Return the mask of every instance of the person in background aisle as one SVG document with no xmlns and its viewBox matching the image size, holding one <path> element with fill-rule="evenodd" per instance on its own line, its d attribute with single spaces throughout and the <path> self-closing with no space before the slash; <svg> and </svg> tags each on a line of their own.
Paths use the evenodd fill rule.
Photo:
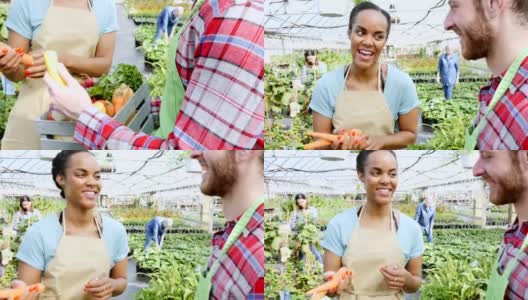
<svg viewBox="0 0 528 300">
<path fill-rule="evenodd" d="M 213 248 L 206 272 L 199 282 L 196 299 L 200 300 L 215 299 L 264 299 L 264 151 L 238 150 L 240 151 L 192 151 L 192 158 L 197 159 L 204 171 L 200 188 L 202 193 L 209 196 L 217 196 L 222 198 L 222 207 L 226 222 L 225 228 L 213 235 L 212 242 Z"/>
<path fill-rule="evenodd" d="M 426 200 L 421 203 L 417 206 L 416 212 L 415 219 L 425 232 L 429 243 L 433 243 L 433 229 L 436 210 L 433 202 L 430 198 L 426 198 Z"/>
<path fill-rule="evenodd" d="M 168 218 L 161 217 L 157 216 L 150 220 L 146 225 L 146 242 L 145 240 L 144 250 L 147 250 L 153 241 L 154 241 L 157 246 L 161 249 L 163 246 L 163 242 L 168 229 L 172 227 L 173 223 L 172 219 Z"/>
<path fill-rule="evenodd" d="M 480 90 L 478 112 L 474 121 L 466 135 L 465 150 L 473 150 L 477 147 L 481 150 L 513 150 L 528 149 L 528 106 L 524 104 L 528 102 L 528 25 L 528 0 L 495 0 L 491 1 L 473 0 L 449 0 L 450 10 L 444 22 L 445 29 L 454 31 L 460 38 L 462 56 L 469 60 L 486 59 L 487 64 L 492 73 L 492 77 L 487 85 Z"/>
<path fill-rule="evenodd" d="M 17 230 L 19 225 L 23 223 L 26 220 L 28 220 L 34 217 L 38 220 L 37 221 L 41 219 L 41 214 L 39 210 L 37 209 L 33 209 L 31 199 L 29 196 L 25 195 L 20 197 L 19 202 L 20 209 L 16 212 L 13 218 L 13 230 Z"/>
<path fill-rule="evenodd" d="M 460 72 L 459 61 L 458 56 L 454 55 L 451 46 L 447 45 L 445 48 L 445 53 L 441 54 L 438 64 L 437 83 L 442 83 L 444 93 L 446 100 L 451 99 L 455 85 L 459 83 L 459 78 Z"/>
<path fill-rule="evenodd" d="M 381 63 L 381 57 L 387 43 L 391 27 L 390 14 L 369 0 L 354 6 L 350 14 L 347 34 L 350 41 L 351 54 L 350 63 L 325 74 L 322 78 L 318 80 L 314 89 L 309 107 L 313 112 L 313 130 L 322 133 L 338 133 L 342 130 L 361 129 L 363 133 L 359 141 L 355 143 L 354 138 L 347 136 L 325 148 L 345 150 L 360 150 L 399 149 L 415 143 L 417 135 L 419 108 L 420 102 L 417 95 L 416 88 L 410 76 L 391 64 Z"/>
<path fill-rule="evenodd" d="M 479 159 L 473 167 L 473 175 L 480 177 L 489 185 L 489 201 L 496 205 L 504 205 L 513 204 L 517 217 L 513 224 L 509 226 L 505 232 L 497 258 L 491 272 L 491 277 L 488 282 L 486 299 L 495 300 L 521 300 L 528 299 L 528 282 L 527 278 L 528 270 L 528 151 L 481 151 Z"/>
<path fill-rule="evenodd" d="M 422 267 L 424 247 L 420 226 L 411 218 L 400 212 L 393 210 L 392 205 L 393 199 L 398 183 L 398 168 L 396 154 L 392 151 L 381 150 L 377 151 L 362 150 L 358 155 L 356 159 L 357 174 L 364 187 L 367 197 L 366 204 L 358 208 L 349 209 L 337 215 L 328 223 L 322 244 L 324 250 L 324 262 L 325 280 L 332 275 L 342 267 L 346 267 L 353 272 L 351 283 L 343 285 L 343 289 L 338 289 L 339 299 L 378 299 L 382 300 L 403 299 L 404 293 L 413 293 L 419 290 L 422 284 Z"/>
<path fill-rule="evenodd" d="M 49 110 L 50 101 L 48 88 L 42 79 L 46 71 L 44 59 L 44 51 L 50 50 L 57 51 L 58 59 L 76 78 L 80 78 L 80 74 L 86 74 L 93 77 L 99 77 L 109 72 L 111 67 L 116 41 L 117 24 L 116 7 L 113 0 L 41 0 L 37 1 L 29 0 L 15 0 L 10 7 L 5 25 L 8 29 L 8 45 L 13 48 L 19 48 L 33 56 L 33 66 L 26 67 L 20 63 L 14 64 L 8 63 L 13 54 L 9 53 L 0 58 L 0 71 L 10 80 L 14 82 L 22 82 L 21 89 L 16 101 L 10 113 L 4 135 L 1 142 L 1 150 L 20 150 L 25 149 L 36 150 L 41 148 L 40 136 L 33 122 Z"/>
<path fill-rule="evenodd" d="M 46 288 L 40 299 L 90 300 L 97 299 L 107 300 L 123 293 L 127 286 L 128 246 L 126 230 L 122 224 L 109 217 L 98 214 L 96 210 L 97 201 L 102 187 L 101 169 L 93 154 L 87 151 L 64 151 L 58 153 L 52 162 L 52 178 L 66 204 L 65 208 L 62 212 L 52 213 L 30 227 L 24 235 L 16 256 L 19 261 L 18 278 L 28 285 L 42 282 Z"/>
<path fill-rule="evenodd" d="M 296 208 L 293 212 L 290 221 L 290 227 L 293 232 L 299 231 L 299 227 L 305 222 L 310 222 L 312 223 L 316 221 L 318 217 L 317 211 L 315 207 L 309 205 L 307 198 L 304 194 L 295 194 L 295 200 Z M 321 255 L 314 244 L 310 244 L 310 248 L 315 257 L 316 260 L 322 264 L 323 260 Z M 300 259 L 303 260 L 305 255 L 301 251 L 300 255 Z"/>
<path fill-rule="evenodd" d="M 172 38 L 173 31 L 175 27 L 178 23 L 180 19 L 184 12 L 184 8 L 180 6 L 172 7 L 174 6 L 166 6 L 160 13 L 157 18 L 156 30 L 156 34 L 154 40 L 156 41 L 162 37 L 162 33 L 166 39 Z"/>
<path fill-rule="evenodd" d="M 306 50 L 304 54 L 305 59 L 305 63 L 303 66 L 301 73 L 301 83 L 305 83 L 307 79 L 310 75 L 310 71 L 316 70 L 319 72 L 319 76 L 321 76 L 325 73 L 327 72 L 327 65 L 323 62 L 318 59 L 316 50 Z"/>
<path fill-rule="evenodd" d="M 162 100 L 151 103 L 153 110 L 159 112 L 160 127 L 150 136 L 143 133 L 136 133 L 94 108 L 86 91 L 76 82 L 70 79 L 68 72 L 60 65 L 59 72 L 67 82 L 67 86 L 61 86 L 54 82 L 48 75 L 45 79 L 52 94 L 51 101 L 60 111 L 77 121 L 73 139 L 88 149 L 177 149 L 214 150 L 263 149 L 264 145 L 264 37 L 264 0 L 197 0 L 194 5 L 188 21 L 172 39 L 168 51 L 169 56 L 166 82 Z"/>
</svg>

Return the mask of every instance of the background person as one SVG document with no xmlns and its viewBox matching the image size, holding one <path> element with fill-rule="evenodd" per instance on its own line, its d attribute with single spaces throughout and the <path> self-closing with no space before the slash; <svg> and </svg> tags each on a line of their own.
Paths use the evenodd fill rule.
<svg viewBox="0 0 528 300">
<path fill-rule="evenodd" d="M 153 241 L 160 249 L 162 248 L 164 239 L 168 229 L 172 227 L 173 223 L 172 219 L 157 216 L 150 220 L 146 225 L 146 239 L 144 247 L 144 250 L 147 250 L 150 246 Z"/>
<path fill-rule="evenodd" d="M 34 217 L 38 220 L 40 220 L 41 216 L 41 212 L 37 209 L 33 209 L 31 199 L 29 196 L 25 195 L 19 198 L 19 204 L 20 208 L 19 209 L 15 214 L 13 218 L 13 225 L 12 225 L 14 230 L 17 230 L 18 226 L 24 222 L 25 221 Z"/>
<path fill-rule="evenodd" d="M 293 232 L 298 232 L 301 226 L 306 222 L 315 223 L 318 217 L 317 211 L 315 207 L 309 205 L 307 198 L 304 194 L 296 194 L 295 197 L 295 201 L 296 207 L 291 217 L 290 222 L 290 227 Z M 318 262 L 322 264 L 323 260 L 321 255 L 315 245 L 311 242 L 310 248 L 315 257 Z M 305 256 L 303 252 L 300 252 L 300 259 L 303 260 Z"/>
<path fill-rule="evenodd" d="M 447 45 L 445 48 L 445 53 L 441 54 L 438 64 L 437 83 L 442 83 L 444 93 L 446 100 L 451 99 L 455 85 L 459 83 L 459 78 L 460 72 L 459 61 L 458 57 L 453 52 L 451 46 Z"/>
<path fill-rule="evenodd" d="M 310 71 L 316 70 L 318 71 L 320 76 L 327 72 L 327 65 L 323 62 L 318 59 L 316 50 L 306 50 L 304 53 L 305 61 L 301 73 L 301 83 L 304 84 L 310 75 Z"/>
<path fill-rule="evenodd" d="M 178 23 L 180 19 L 184 12 L 184 8 L 180 6 L 172 7 L 174 6 L 166 6 L 160 13 L 157 18 L 156 29 L 156 34 L 154 40 L 156 41 L 162 37 L 162 33 L 166 39 L 169 39 L 172 35 L 175 27 Z"/>
<path fill-rule="evenodd" d="M 420 225 L 425 232 L 429 243 L 433 243 L 433 231 L 436 209 L 433 202 L 430 198 L 426 198 L 426 200 L 421 203 L 417 206 L 415 217 L 415 221 Z"/>
</svg>

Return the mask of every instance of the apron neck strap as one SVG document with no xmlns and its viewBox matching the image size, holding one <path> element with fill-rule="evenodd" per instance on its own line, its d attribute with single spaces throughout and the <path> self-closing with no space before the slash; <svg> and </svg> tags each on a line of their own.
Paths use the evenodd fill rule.
<svg viewBox="0 0 528 300">
<path fill-rule="evenodd" d="M 63 235 L 66 235 L 66 222 L 65 211 L 64 209 L 61 213 L 61 217 L 63 229 Z M 99 235 L 101 239 L 102 237 L 102 232 L 101 227 L 99 223 L 98 219 L 95 215 L 94 217 L 94 219 Z"/>
<path fill-rule="evenodd" d="M 528 234 L 527 234 L 524 239 L 523 243 L 519 249 L 515 257 L 512 259 L 510 261 L 507 265 L 503 273 L 503 277 L 505 275 L 508 277 L 519 264 L 521 254 L 523 254 L 525 250 L 528 245 Z"/>
<path fill-rule="evenodd" d="M 381 72 L 382 74 L 381 68 L 381 64 L 382 63 L 378 62 L 378 90 L 381 91 Z"/>
<path fill-rule="evenodd" d="M 251 205 L 244 213 L 238 221 L 229 236 L 227 240 L 222 249 L 222 253 L 225 254 L 230 248 L 242 233 L 246 227 L 257 208 L 262 204 L 264 200 L 264 196 L 260 196 L 256 201 L 254 201 Z"/>
<path fill-rule="evenodd" d="M 225 255 L 234 243 L 243 232 L 256 210 L 264 201 L 264 195 L 263 195 L 252 203 L 250 207 L 246 210 L 231 232 L 228 238 L 221 251 L 221 253 L 213 264 L 208 272 L 207 272 L 205 280 L 211 282 L 212 278 L 220 266 L 220 261 L 221 257 Z"/>
<path fill-rule="evenodd" d="M 528 48 L 525 48 L 522 52 L 514 61 L 509 67 L 507 72 L 504 77 L 501 81 L 495 92 L 484 116 L 480 120 L 475 130 L 471 133 L 478 138 L 483 126 L 484 126 L 487 115 L 493 110 L 495 106 L 504 95 L 511 84 L 521 64 L 528 55 Z"/>
<path fill-rule="evenodd" d="M 378 64 L 378 75 L 377 73 L 378 81 L 378 90 L 381 91 L 382 79 L 381 63 L 379 61 Z M 352 67 L 352 64 L 349 64 L 346 70 L 344 82 L 343 88 L 345 91 L 347 90 L 346 83 L 348 76 Z"/>
</svg>

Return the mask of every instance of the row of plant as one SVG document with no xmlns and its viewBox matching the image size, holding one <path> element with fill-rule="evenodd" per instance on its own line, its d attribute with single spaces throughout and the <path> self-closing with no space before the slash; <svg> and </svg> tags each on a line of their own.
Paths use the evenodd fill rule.
<svg viewBox="0 0 528 300">
<path fill-rule="evenodd" d="M 168 53 L 167 52 L 169 41 L 164 38 L 159 39 L 156 43 L 154 40 L 156 27 L 152 25 L 144 25 L 138 27 L 135 34 L 136 46 L 144 53 L 145 64 L 146 68 L 152 70 L 152 74 L 148 77 L 148 82 L 150 89 L 150 95 L 153 100 L 162 96 L 167 74 Z M 179 27 L 174 30 L 178 30 L 181 28 Z M 181 22 L 178 26 L 182 26 Z"/>
<path fill-rule="evenodd" d="M 504 230 L 500 229 L 494 230 L 484 230 L 437 230 L 434 234 L 434 244 L 426 244 L 426 249 L 424 253 L 424 274 L 426 279 L 421 294 L 424 299 L 442 299 L 472 300 L 483 299 L 487 286 L 487 281 L 491 273 L 491 268 L 497 256 Z"/>
<path fill-rule="evenodd" d="M 207 234 L 195 235 L 167 234 L 165 238 L 162 250 L 153 245 L 146 251 L 143 250 L 145 235 L 133 235 L 129 234 L 129 246 L 133 253 L 132 259 L 136 261 L 139 274 L 147 275 L 149 278 L 149 286 L 141 290 L 135 295 L 135 299 L 139 300 L 156 299 L 193 299 L 197 287 L 201 272 L 205 266 L 211 250 L 210 243 L 211 235 Z"/>
</svg>

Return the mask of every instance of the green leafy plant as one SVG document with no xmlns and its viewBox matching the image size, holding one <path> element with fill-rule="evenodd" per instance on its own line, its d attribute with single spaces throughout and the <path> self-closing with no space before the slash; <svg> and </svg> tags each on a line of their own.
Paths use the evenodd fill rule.
<svg viewBox="0 0 528 300">
<path fill-rule="evenodd" d="M 161 270 L 157 273 L 153 275 L 149 281 L 149 287 L 141 290 L 135 296 L 135 300 L 167 299 L 167 300 L 172 299 L 176 300 L 194 299 L 195 292 L 200 278 L 200 274 L 192 266 L 184 264 L 172 264 Z"/>
<path fill-rule="evenodd" d="M 125 84 L 133 90 L 135 93 L 143 83 L 143 77 L 135 65 L 119 64 L 113 73 L 109 75 L 104 75 L 98 80 L 97 84 L 93 87 L 88 89 L 88 92 L 91 97 L 95 97 L 99 99 L 111 100 L 114 92 L 121 84 Z"/>
</svg>

